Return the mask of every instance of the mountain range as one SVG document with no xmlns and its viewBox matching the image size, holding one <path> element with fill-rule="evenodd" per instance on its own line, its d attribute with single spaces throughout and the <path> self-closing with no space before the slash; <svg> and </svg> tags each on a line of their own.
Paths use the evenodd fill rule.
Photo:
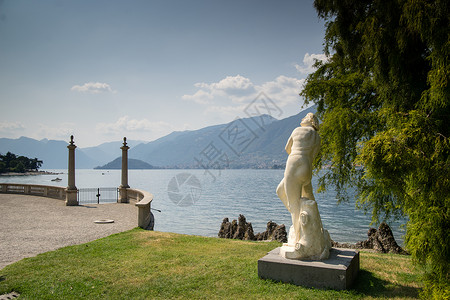
<svg viewBox="0 0 450 300">
<path fill-rule="evenodd" d="M 265 115 L 249 118 L 238 118 L 229 123 L 211 126 L 196 130 L 175 132 L 150 142 L 135 140 L 127 140 L 129 151 L 129 160 L 134 159 L 131 168 L 201 168 L 207 169 L 222 168 L 269 168 L 278 167 L 284 164 L 287 157 L 284 147 L 293 129 L 299 126 L 301 120 L 308 112 L 315 112 L 315 107 L 311 107 L 295 115 L 281 120 Z M 17 155 L 22 155 L 32 158 L 36 157 L 43 161 L 42 169 L 67 169 L 67 142 L 47 139 L 37 140 L 25 137 L 16 139 L 0 138 L 0 153 L 4 154 L 9 151 Z M 101 144 L 95 147 L 77 148 L 75 153 L 76 168 L 87 169 L 102 166 L 99 168 L 116 168 L 121 154 L 122 141 L 115 141 Z"/>
<path fill-rule="evenodd" d="M 4 154 L 9 151 L 17 155 L 22 155 L 31 158 L 37 158 L 43 161 L 41 169 L 66 169 L 68 166 L 68 152 L 67 148 L 68 142 L 59 140 L 50 140 L 46 139 L 38 140 L 26 137 L 21 137 L 17 139 L 0 138 L 0 153 Z M 90 169 L 99 165 L 105 164 L 122 154 L 120 148 L 122 145 L 122 141 L 104 143 L 96 147 L 76 148 L 75 157 L 76 168 L 85 169 Z M 143 142 L 130 140 L 128 143 L 131 147 Z"/>
</svg>

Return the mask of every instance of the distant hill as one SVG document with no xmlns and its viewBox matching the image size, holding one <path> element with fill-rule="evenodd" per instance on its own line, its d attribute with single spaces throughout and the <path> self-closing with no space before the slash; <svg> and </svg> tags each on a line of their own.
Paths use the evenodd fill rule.
<svg viewBox="0 0 450 300">
<path fill-rule="evenodd" d="M 96 163 L 96 165 L 103 165 L 113 160 L 117 157 L 121 155 L 120 147 L 123 145 L 123 141 L 116 141 L 110 142 L 103 143 L 97 146 L 93 147 L 82 148 L 81 150 L 88 156 L 93 159 Z M 127 145 L 132 148 L 141 143 L 145 143 L 144 141 L 134 140 L 127 140 Z"/>
<path fill-rule="evenodd" d="M 129 157 L 142 160 L 150 164 L 168 168 L 272 168 L 284 164 L 287 157 L 284 147 L 293 129 L 299 126 L 302 118 L 308 113 L 317 111 L 315 107 L 311 107 L 293 116 L 280 120 L 275 119 L 267 115 L 263 115 L 258 117 L 241 119 L 225 124 L 212 126 L 193 131 L 175 132 L 152 142 L 138 145 L 129 151 Z M 234 135 L 233 129 L 236 124 L 240 126 L 240 132 L 246 131 L 240 137 L 239 142 Z M 221 162 L 209 160 L 212 154 L 217 154 L 223 158 Z"/>
<path fill-rule="evenodd" d="M 296 115 L 274 122 L 265 126 L 263 130 L 258 131 L 258 138 L 254 140 L 254 141 L 242 155 L 236 159 L 235 164 L 238 166 L 246 167 L 247 166 L 252 167 L 271 168 L 277 165 L 284 165 L 288 156 L 285 150 L 285 145 L 293 130 L 300 125 L 301 120 L 305 117 L 307 113 L 316 112 L 316 106 L 304 110 Z"/>
<path fill-rule="evenodd" d="M 199 167 L 198 159 L 201 159 L 202 154 L 208 145 L 212 145 L 224 153 L 230 150 L 224 141 L 224 137 L 226 137 L 226 131 L 228 126 L 232 125 L 232 122 L 226 124 L 216 125 L 192 131 L 174 132 L 157 140 L 145 144 L 141 144 L 129 150 L 129 157 L 139 159 L 147 162 L 151 164 L 167 168 L 194 168 Z M 278 120 L 268 115 L 264 115 L 254 118 L 249 118 L 239 119 L 236 123 L 248 132 L 257 132 L 259 127 L 254 119 L 258 119 L 259 124 L 263 124 L 266 126 Z"/>
<path fill-rule="evenodd" d="M 17 139 L 0 138 L 0 153 L 4 154 L 9 151 L 17 155 L 21 155 L 32 158 L 37 158 L 43 161 L 41 169 L 62 169 L 68 167 L 68 150 L 67 148 L 68 142 L 62 141 L 44 139 L 39 141 L 37 140 L 25 137 L 21 137 Z M 97 163 L 78 148 L 75 151 L 75 156 L 76 168 L 91 168 Z"/>
<path fill-rule="evenodd" d="M 68 152 L 67 148 L 68 142 L 65 141 L 51 140 L 46 139 L 38 140 L 26 137 L 21 137 L 17 139 L 0 138 L 0 153 L 5 155 L 8 151 L 17 155 L 21 155 L 32 158 L 37 158 L 43 161 L 42 169 L 66 169 L 68 166 Z M 83 148 L 77 147 L 75 150 L 75 160 L 76 168 L 83 169 L 90 169 L 108 162 L 121 155 L 121 149 L 122 141 L 104 143 L 95 147 Z M 127 140 L 128 145 L 131 147 L 140 143 L 140 141 Z"/>
<path fill-rule="evenodd" d="M 128 169 L 154 169 L 157 168 L 143 161 L 136 159 L 129 158 L 128 161 Z M 121 169 L 122 163 L 122 159 L 123 158 L 119 157 L 114 160 L 102 166 L 98 166 L 93 169 Z"/>
</svg>

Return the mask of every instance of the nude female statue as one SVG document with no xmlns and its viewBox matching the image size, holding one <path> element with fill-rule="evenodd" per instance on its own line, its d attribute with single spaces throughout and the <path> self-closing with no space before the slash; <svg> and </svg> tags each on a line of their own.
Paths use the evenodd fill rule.
<svg viewBox="0 0 450 300">
<path fill-rule="evenodd" d="M 323 229 L 318 210 L 313 193 L 311 181 L 312 177 L 313 161 L 320 148 L 319 123 L 317 118 L 312 113 L 308 113 L 302 120 L 300 126 L 294 129 L 286 145 L 285 150 L 289 155 L 287 161 L 283 179 L 278 186 L 276 191 L 278 196 L 291 214 L 293 227 L 290 231 L 288 244 L 284 246 L 296 247 L 292 254 L 285 254 L 291 258 L 301 258 L 316 257 L 322 259 L 328 257 L 328 251 L 331 246 L 329 235 L 327 231 Z"/>
<path fill-rule="evenodd" d="M 287 142 L 285 149 L 289 156 L 287 160 L 284 177 L 277 188 L 277 194 L 292 216 L 292 220 L 296 234 L 296 241 L 300 240 L 300 223 L 298 222 L 301 210 L 301 197 L 306 198 L 311 200 L 315 200 L 312 189 L 311 181 L 313 168 L 312 163 L 320 148 L 320 137 L 317 132 L 319 129 L 319 123 L 316 117 L 312 113 L 308 113 L 301 121 L 301 127 L 295 128 Z"/>
</svg>

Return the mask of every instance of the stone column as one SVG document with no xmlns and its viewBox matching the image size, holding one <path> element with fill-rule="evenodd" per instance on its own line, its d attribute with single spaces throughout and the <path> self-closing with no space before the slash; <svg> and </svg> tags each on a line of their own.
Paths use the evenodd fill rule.
<svg viewBox="0 0 450 300">
<path fill-rule="evenodd" d="M 127 188 L 129 188 L 128 181 L 128 152 L 127 152 L 129 148 L 127 145 L 126 141 L 126 137 L 124 137 L 123 142 L 123 146 L 119 149 L 122 149 L 122 158 L 121 179 L 121 184 L 119 187 L 119 203 L 127 203 L 129 202 L 127 194 Z"/>
<path fill-rule="evenodd" d="M 75 150 L 76 146 L 74 143 L 73 139 L 73 135 L 72 134 L 70 143 L 67 147 L 69 151 L 68 162 L 68 185 L 66 189 L 66 200 L 65 202 L 66 206 L 73 206 L 78 205 L 77 194 L 77 189 L 75 185 Z"/>
</svg>

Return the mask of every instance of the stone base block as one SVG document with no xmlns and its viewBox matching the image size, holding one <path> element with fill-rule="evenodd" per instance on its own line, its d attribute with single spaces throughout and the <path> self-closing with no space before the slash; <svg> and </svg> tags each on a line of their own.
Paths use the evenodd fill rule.
<svg viewBox="0 0 450 300">
<path fill-rule="evenodd" d="M 287 259 L 280 256 L 280 247 L 273 250 L 262 258 L 258 260 L 258 277 L 265 279 L 270 279 L 287 283 L 291 283 L 299 286 L 312 287 L 322 289 L 330 289 L 341 290 L 350 288 L 356 278 L 360 267 L 359 258 L 359 251 L 351 249 L 345 249 L 331 248 L 329 259 L 321 261 L 312 261 Z"/>
<path fill-rule="evenodd" d="M 77 189 L 72 190 L 68 189 L 66 189 L 66 200 L 65 202 L 66 206 L 77 206 L 78 204 L 78 200 L 77 193 L 78 193 Z"/>
<path fill-rule="evenodd" d="M 128 190 L 126 189 L 130 187 L 128 186 L 126 187 L 121 185 L 119 188 L 119 196 L 118 203 L 129 203 L 128 194 Z"/>
</svg>

